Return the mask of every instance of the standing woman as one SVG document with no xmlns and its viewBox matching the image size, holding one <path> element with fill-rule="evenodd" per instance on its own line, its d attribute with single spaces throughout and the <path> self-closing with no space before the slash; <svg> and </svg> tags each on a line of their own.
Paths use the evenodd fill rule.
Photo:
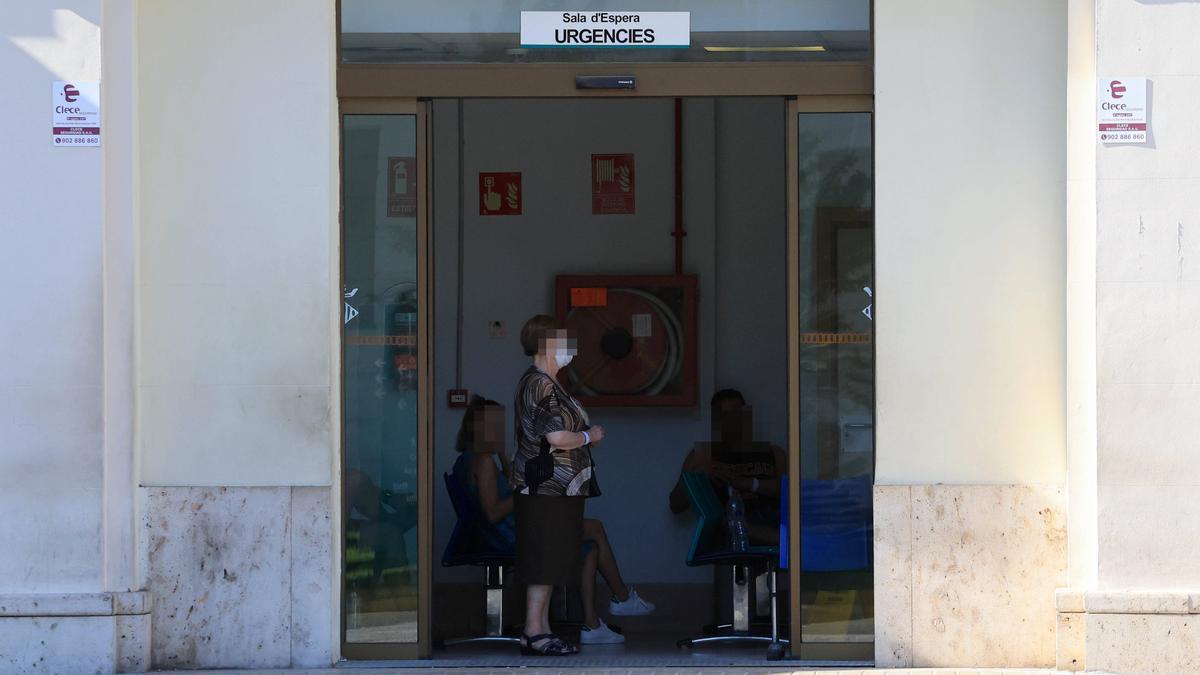
<svg viewBox="0 0 1200 675">
<path fill-rule="evenodd" d="M 585 498 L 596 495 L 590 446 L 604 439 L 603 428 L 589 425 L 588 415 L 578 401 L 564 391 L 555 380 L 558 370 L 568 364 L 575 354 L 574 346 L 555 318 L 540 314 L 528 320 L 520 333 L 523 350 L 533 361 L 518 383 L 514 405 L 516 448 L 512 465 L 517 535 L 516 566 L 519 579 L 528 586 L 525 629 L 521 652 L 531 655 L 563 655 L 577 653 L 578 648 L 550 632 L 548 619 L 549 602 L 553 586 L 572 584 L 579 574 Z"/>
</svg>

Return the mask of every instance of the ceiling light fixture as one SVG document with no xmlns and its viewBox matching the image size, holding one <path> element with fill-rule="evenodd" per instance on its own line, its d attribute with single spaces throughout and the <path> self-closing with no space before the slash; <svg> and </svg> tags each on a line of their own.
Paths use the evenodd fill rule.
<svg viewBox="0 0 1200 675">
<path fill-rule="evenodd" d="M 827 50 L 821 45 L 805 45 L 803 46 L 747 46 L 743 47 L 723 46 L 704 46 L 703 49 L 708 52 L 823 52 Z"/>
</svg>

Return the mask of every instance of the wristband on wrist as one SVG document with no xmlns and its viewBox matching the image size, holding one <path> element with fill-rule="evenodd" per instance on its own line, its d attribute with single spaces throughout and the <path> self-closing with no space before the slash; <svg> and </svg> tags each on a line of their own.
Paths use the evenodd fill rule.
<svg viewBox="0 0 1200 675">
<path fill-rule="evenodd" d="M 583 430 L 581 433 L 583 434 L 585 441 L 584 445 L 590 444 L 590 437 L 586 430 Z"/>
</svg>

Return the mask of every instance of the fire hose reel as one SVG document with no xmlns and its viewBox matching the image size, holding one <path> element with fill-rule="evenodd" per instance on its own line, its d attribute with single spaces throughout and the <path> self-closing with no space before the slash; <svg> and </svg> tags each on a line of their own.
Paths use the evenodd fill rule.
<svg viewBox="0 0 1200 675">
<path fill-rule="evenodd" d="M 577 356 L 558 375 L 564 386 L 588 406 L 695 406 L 697 398 L 697 277 L 693 275 L 671 276 L 644 275 L 557 276 L 556 296 L 558 316 L 577 339 Z"/>
</svg>

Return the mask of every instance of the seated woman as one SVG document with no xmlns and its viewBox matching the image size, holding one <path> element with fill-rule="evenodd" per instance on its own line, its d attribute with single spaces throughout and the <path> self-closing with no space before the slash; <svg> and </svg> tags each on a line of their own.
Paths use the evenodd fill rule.
<svg viewBox="0 0 1200 675">
<path fill-rule="evenodd" d="M 505 422 L 503 406 L 494 401 L 473 395 L 465 412 L 455 447 L 460 453 L 452 472 L 469 490 L 487 521 L 481 532 L 484 544 L 494 551 L 513 551 L 516 543 L 516 531 L 511 487 L 506 477 L 508 469 L 504 449 Z M 602 522 L 595 519 L 584 519 L 584 559 L 581 588 L 585 624 L 581 632 L 581 644 L 618 644 L 624 642 L 624 636 L 610 629 L 597 614 L 595 606 L 595 576 L 598 570 L 612 592 L 610 614 L 629 616 L 650 614 L 655 606 L 641 598 L 623 582 Z"/>
</svg>

